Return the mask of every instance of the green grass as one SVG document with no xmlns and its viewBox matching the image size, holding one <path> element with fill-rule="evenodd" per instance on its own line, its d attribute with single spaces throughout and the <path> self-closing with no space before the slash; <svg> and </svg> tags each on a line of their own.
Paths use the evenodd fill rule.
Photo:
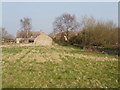
<svg viewBox="0 0 120 90">
<path fill-rule="evenodd" d="M 57 46 L 53 47 L 40 47 L 36 46 L 38 47 L 15 47 L 3 48 L 3 84 L 3 88 L 118 88 L 118 62 L 116 61 L 111 61 L 112 59 L 116 59 L 116 56 L 110 56 L 106 54 L 96 53 L 76 48 L 70 47 Z M 109 61 L 105 61 L 99 60 L 89 60 L 89 56 L 96 57 L 103 59 L 105 57 L 107 57 Z M 25 51 L 26 50 L 27 50 L 24 55 L 20 54 L 19 62 L 18 59 L 12 60 L 12 56 L 13 58 L 16 56 L 20 53 Z M 32 53 L 32 57 L 36 57 L 35 55 L 39 54 L 38 58 L 29 58 L 26 60 L 27 55 L 29 54 Z M 41 62 L 43 61 L 39 62 L 38 61 L 40 57 L 42 57 L 47 61 Z M 55 53 L 59 56 L 60 61 L 52 54 Z M 79 55 L 85 55 L 86 58 L 76 56 Z M 11 54 L 10 59 L 6 58 L 8 54 Z M 47 54 L 52 56 L 48 57 Z M 39 56 L 41 55 L 43 55 L 43 56 Z M 34 50 L 36 51 L 31 51 Z"/>
<path fill-rule="evenodd" d="M 6 47 L 8 48 L 3 47 L 2 50 L 3 53 L 8 53 L 12 54 L 10 53 L 15 54 L 21 52 L 22 50 L 28 48 L 26 47 L 14 47 L 10 48 L 12 47 Z"/>
</svg>

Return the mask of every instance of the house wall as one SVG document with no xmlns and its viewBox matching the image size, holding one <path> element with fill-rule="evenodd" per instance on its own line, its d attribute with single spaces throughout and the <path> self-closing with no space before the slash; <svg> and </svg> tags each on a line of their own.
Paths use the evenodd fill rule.
<svg viewBox="0 0 120 90">
<path fill-rule="evenodd" d="M 22 38 L 16 38 L 16 43 L 20 43 L 25 39 Z"/>
</svg>

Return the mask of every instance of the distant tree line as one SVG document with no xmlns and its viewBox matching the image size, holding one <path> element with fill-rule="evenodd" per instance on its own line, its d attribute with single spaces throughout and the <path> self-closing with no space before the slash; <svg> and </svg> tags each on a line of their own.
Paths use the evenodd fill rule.
<svg viewBox="0 0 120 90">
<path fill-rule="evenodd" d="M 3 43 L 11 42 L 15 42 L 15 37 L 7 32 L 5 29 L 6 28 L 0 28 L 0 38 L 1 40 L 0 41 Z"/>
<path fill-rule="evenodd" d="M 65 42 L 66 40 L 69 44 L 85 47 L 99 46 L 103 47 L 112 46 L 118 45 L 118 29 L 116 25 L 111 21 L 107 21 L 97 20 L 95 18 L 91 17 L 84 16 L 81 21 L 78 22 L 75 17 L 76 16 L 68 14 L 64 14 L 59 17 L 57 17 L 53 25 L 54 25 L 54 40 L 56 36 L 57 37 L 56 31 L 57 32 L 61 33 L 61 37 L 60 39 L 59 37 L 60 41 Z M 74 33 L 74 35 L 70 36 L 69 35 L 70 32 Z M 64 38 L 66 37 L 67 39 Z"/>
<path fill-rule="evenodd" d="M 114 21 L 107 21 L 97 20 L 93 17 L 89 17 L 85 16 L 79 22 L 76 18 L 75 15 L 71 15 L 71 14 L 66 13 L 56 18 L 53 24 L 53 31 L 50 35 L 55 41 L 59 41 L 60 42 L 69 44 L 77 46 L 86 47 L 94 47 L 92 46 L 99 47 L 103 47 L 119 45 L 118 40 L 118 35 L 120 31 L 117 26 L 112 22 Z M 31 20 L 32 19 L 27 17 L 20 20 L 21 28 L 21 32 L 18 36 L 18 38 L 29 38 L 31 36 L 31 32 L 30 32 L 32 28 Z M 8 33 L 5 29 L 6 28 L 1 28 L 1 32 L 0 34 L 3 36 L 1 36 L 4 41 L 10 40 L 14 39 L 14 37 Z"/>
</svg>

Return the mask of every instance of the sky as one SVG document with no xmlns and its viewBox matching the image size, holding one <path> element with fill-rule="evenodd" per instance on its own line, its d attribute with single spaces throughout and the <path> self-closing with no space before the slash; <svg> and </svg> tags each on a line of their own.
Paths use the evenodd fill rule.
<svg viewBox="0 0 120 90">
<path fill-rule="evenodd" d="M 0 1 L 0 28 L 2 25 L 2 3 Z"/>
<path fill-rule="evenodd" d="M 20 30 L 20 19 L 23 19 L 24 17 L 28 17 L 32 19 L 32 31 L 36 31 L 40 30 L 46 33 L 47 34 L 51 33 L 53 30 L 53 23 L 56 17 L 57 17 L 65 13 L 68 13 L 76 16 L 77 20 L 80 21 L 81 17 L 86 15 L 88 16 L 92 16 L 96 18 L 96 19 L 103 20 L 111 20 L 115 23 L 118 24 L 118 3 L 116 2 L 2 2 L 2 27 L 5 27 L 7 31 L 11 34 L 15 36 L 17 30 Z"/>
</svg>

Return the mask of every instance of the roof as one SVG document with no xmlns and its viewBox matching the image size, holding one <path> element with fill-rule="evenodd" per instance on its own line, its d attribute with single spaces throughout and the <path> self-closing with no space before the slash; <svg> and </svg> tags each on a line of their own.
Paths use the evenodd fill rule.
<svg viewBox="0 0 120 90">
<path fill-rule="evenodd" d="M 60 32 L 58 32 L 54 34 L 53 38 L 59 40 L 61 37 L 62 33 Z M 71 37 L 77 34 L 77 32 L 75 32 L 69 31 L 68 34 L 69 37 Z"/>
<path fill-rule="evenodd" d="M 25 37 L 31 38 L 35 38 L 44 32 L 40 31 L 17 31 L 16 34 L 16 38 L 27 38 Z M 28 36 L 27 37 L 27 35 L 28 35 Z"/>
</svg>

